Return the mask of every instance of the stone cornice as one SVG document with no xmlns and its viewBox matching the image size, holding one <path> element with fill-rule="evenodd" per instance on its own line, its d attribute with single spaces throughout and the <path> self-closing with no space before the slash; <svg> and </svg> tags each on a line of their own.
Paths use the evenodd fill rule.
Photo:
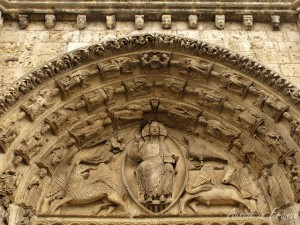
<svg viewBox="0 0 300 225">
<path fill-rule="evenodd" d="M 235 19 L 236 15 L 248 13 L 253 14 L 258 16 L 274 14 L 279 14 L 288 18 L 287 20 L 297 14 L 295 7 L 298 3 L 290 0 L 280 1 L 275 0 L 263 1 L 258 1 L 250 0 L 239 2 L 241 1 L 227 1 L 223 2 L 211 1 L 157 1 L 98 1 L 100 0 L 94 1 L 73 1 L 69 0 L 61 1 L 40 1 L 36 0 L 30 1 L 16 1 L 0 0 L 0 8 L 4 13 L 9 15 L 14 18 L 20 13 L 35 14 L 44 14 L 48 13 L 63 14 L 86 14 L 91 16 L 96 15 L 100 16 L 110 14 L 117 14 L 120 19 L 126 20 L 132 18 L 133 15 L 138 14 L 142 14 L 149 15 L 149 19 L 155 19 L 155 16 L 159 16 L 167 13 L 172 15 L 174 19 L 180 20 L 188 14 L 194 14 L 213 15 L 219 13 L 225 13 L 232 20 L 239 20 L 239 18 Z M 262 17 L 258 20 L 269 20 L 269 17 Z"/>
</svg>

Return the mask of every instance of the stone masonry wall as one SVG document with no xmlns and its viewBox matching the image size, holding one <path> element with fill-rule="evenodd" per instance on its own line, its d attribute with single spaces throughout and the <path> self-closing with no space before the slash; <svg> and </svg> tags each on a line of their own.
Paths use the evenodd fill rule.
<svg viewBox="0 0 300 225">
<path fill-rule="evenodd" d="M 173 34 L 201 40 L 216 44 L 230 49 L 252 58 L 273 69 L 286 77 L 300 87 L 300 33 L 296 24 L 288 23 L 283 24 L 280 31 L 273 31 L 271 25 L 267 23 L 254 23 L 253 31 L 245 31 L 242 27 L 242 23 L 235 23 L 226 22 L 225 30 L 217 30 L 213 22 L 199 22 L 198 29 L 193 30 L 189 28 L 186 22 L 173 22 L 170 30 L 162 30 L 160 22 L 146 22 L 143 30 L 139 31 L 135 30 L 133 22 L 117 22 L 116 30 L 107 30 L 105 23 L 95 22 L 88 22 L 85 30 L 77 30 L 75 22 L 57 22 L 55 29 L 47 30 L 42 22 L 31 22 L 26 30 L 20 30 L 17 22 L 8 22 L 4 23 L 3 27 L 0 31 L 0 92 L 7 88 L 10 84 L 34 68 L 61 54 L 71 50 L 105 40 L 139 33 L 154 32 Z"/>
</svg>

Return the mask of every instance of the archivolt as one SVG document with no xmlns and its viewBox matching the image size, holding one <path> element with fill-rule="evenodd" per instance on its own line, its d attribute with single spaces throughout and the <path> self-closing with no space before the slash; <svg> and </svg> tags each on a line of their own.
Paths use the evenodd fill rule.
<svg viewBox="0 0 300 225">
<path fill-rule="evenodd" d="M 46 168 L 49 177 L 51 178 L 63 160 L 65 148 L 72 152 L 108 140 L 115 132 L 138 126 L 146 121 L 156 120 L 168 127 L 181 132 L 183 136 L 200 137 L 216 146 L 247 166 L 255 176 L 259 178 L 263 169 L 276 170 L 279 177 L 283 174 L 288 176 L 278 183 L 286 200 L 278 201 L 279 196 L 268 196 L 275 199 L 272 207 L 281 207 L 293 201 L 299 201 L 299 180 L 296 162 L 297 150 L 300 143 L 299 106 L 300 98 L 298 89 L 279 75 L 256 62 L 222 48 L 198 41 L 172 36 L 146 34 L 141 36 L 133 36 L 90 46 L 86 48 L 75 50 L 49 62 L 40 68 L 26 75 L 10 87 L 0 98 L 1 125 L 2 123 L 0 142 L 2 173 L 0 182 L 3 188 L 1 195 L 8 197 L 11 202 L 21 205 L 26 201 L 27 179 L 40 168 Z M 31 206 L 36 211 L 41 200 L 37 198 Z M 22 173 L 21 183 L 17 183 L 16 179 Z M 56 150 L 61 153 L 52 155 Z"/>
</svg>

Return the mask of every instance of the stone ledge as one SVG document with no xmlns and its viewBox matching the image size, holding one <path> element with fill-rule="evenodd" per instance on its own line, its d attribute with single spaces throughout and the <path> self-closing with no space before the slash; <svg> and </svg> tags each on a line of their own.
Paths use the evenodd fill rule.
<svg viewBox="0 0 300 225">
<path fill-rule="evenodd" d="M 260 216 L 256 217 L 250 214 L 244 214 L 244 217 L 204 217 L 200 218 L 194 217 L 186 217 L 150 218 L 136 218 L 132 219 L 128 218 L 80 218 L 44 217 L 38 217 L 36 225 L 62 225 L 66 224 L 71 225 L 107 225 L 113 224 L 132 225 L 138 224 L 137 225 L 143 224 L 144 225 L 155 225 L 159 224 L 166 225 L 170 224 L 175 225 L 222 225 L 236 225 L 240 224 L 255 225 L 271 225 L 273 220 L 269 217 Z"/>
</svg>

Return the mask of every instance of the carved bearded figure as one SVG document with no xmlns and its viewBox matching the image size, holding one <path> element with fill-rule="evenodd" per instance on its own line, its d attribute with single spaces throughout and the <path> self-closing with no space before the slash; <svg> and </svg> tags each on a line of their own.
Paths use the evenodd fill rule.
<svg viewBox="0 0 300 225">
<path fill-rule="evenodd" d="M 136 140 L 133 147 L 129 153 L 129 157 L 135 161 L 139 162 L 136 171 L 136 176 L 142 197 L 141 201 L 144 202 L 151 203 L 158 200 L 162 203 L 171 200 L 172 196 L 173 184 L 173 180 L 175 172 L 172 164 L 175 160 L 175 156 L 170 154 L 167 146 L 164 141 L 164 137 L 162 129 L 165 129 L 162 125 L 156 122 L 152 122 L 150 125 L 145 127 L 142 132 L 142 136 L 144 137 L 145 133 L 149 131 L 149 140 L 143 142 Z"/>
</svg>

